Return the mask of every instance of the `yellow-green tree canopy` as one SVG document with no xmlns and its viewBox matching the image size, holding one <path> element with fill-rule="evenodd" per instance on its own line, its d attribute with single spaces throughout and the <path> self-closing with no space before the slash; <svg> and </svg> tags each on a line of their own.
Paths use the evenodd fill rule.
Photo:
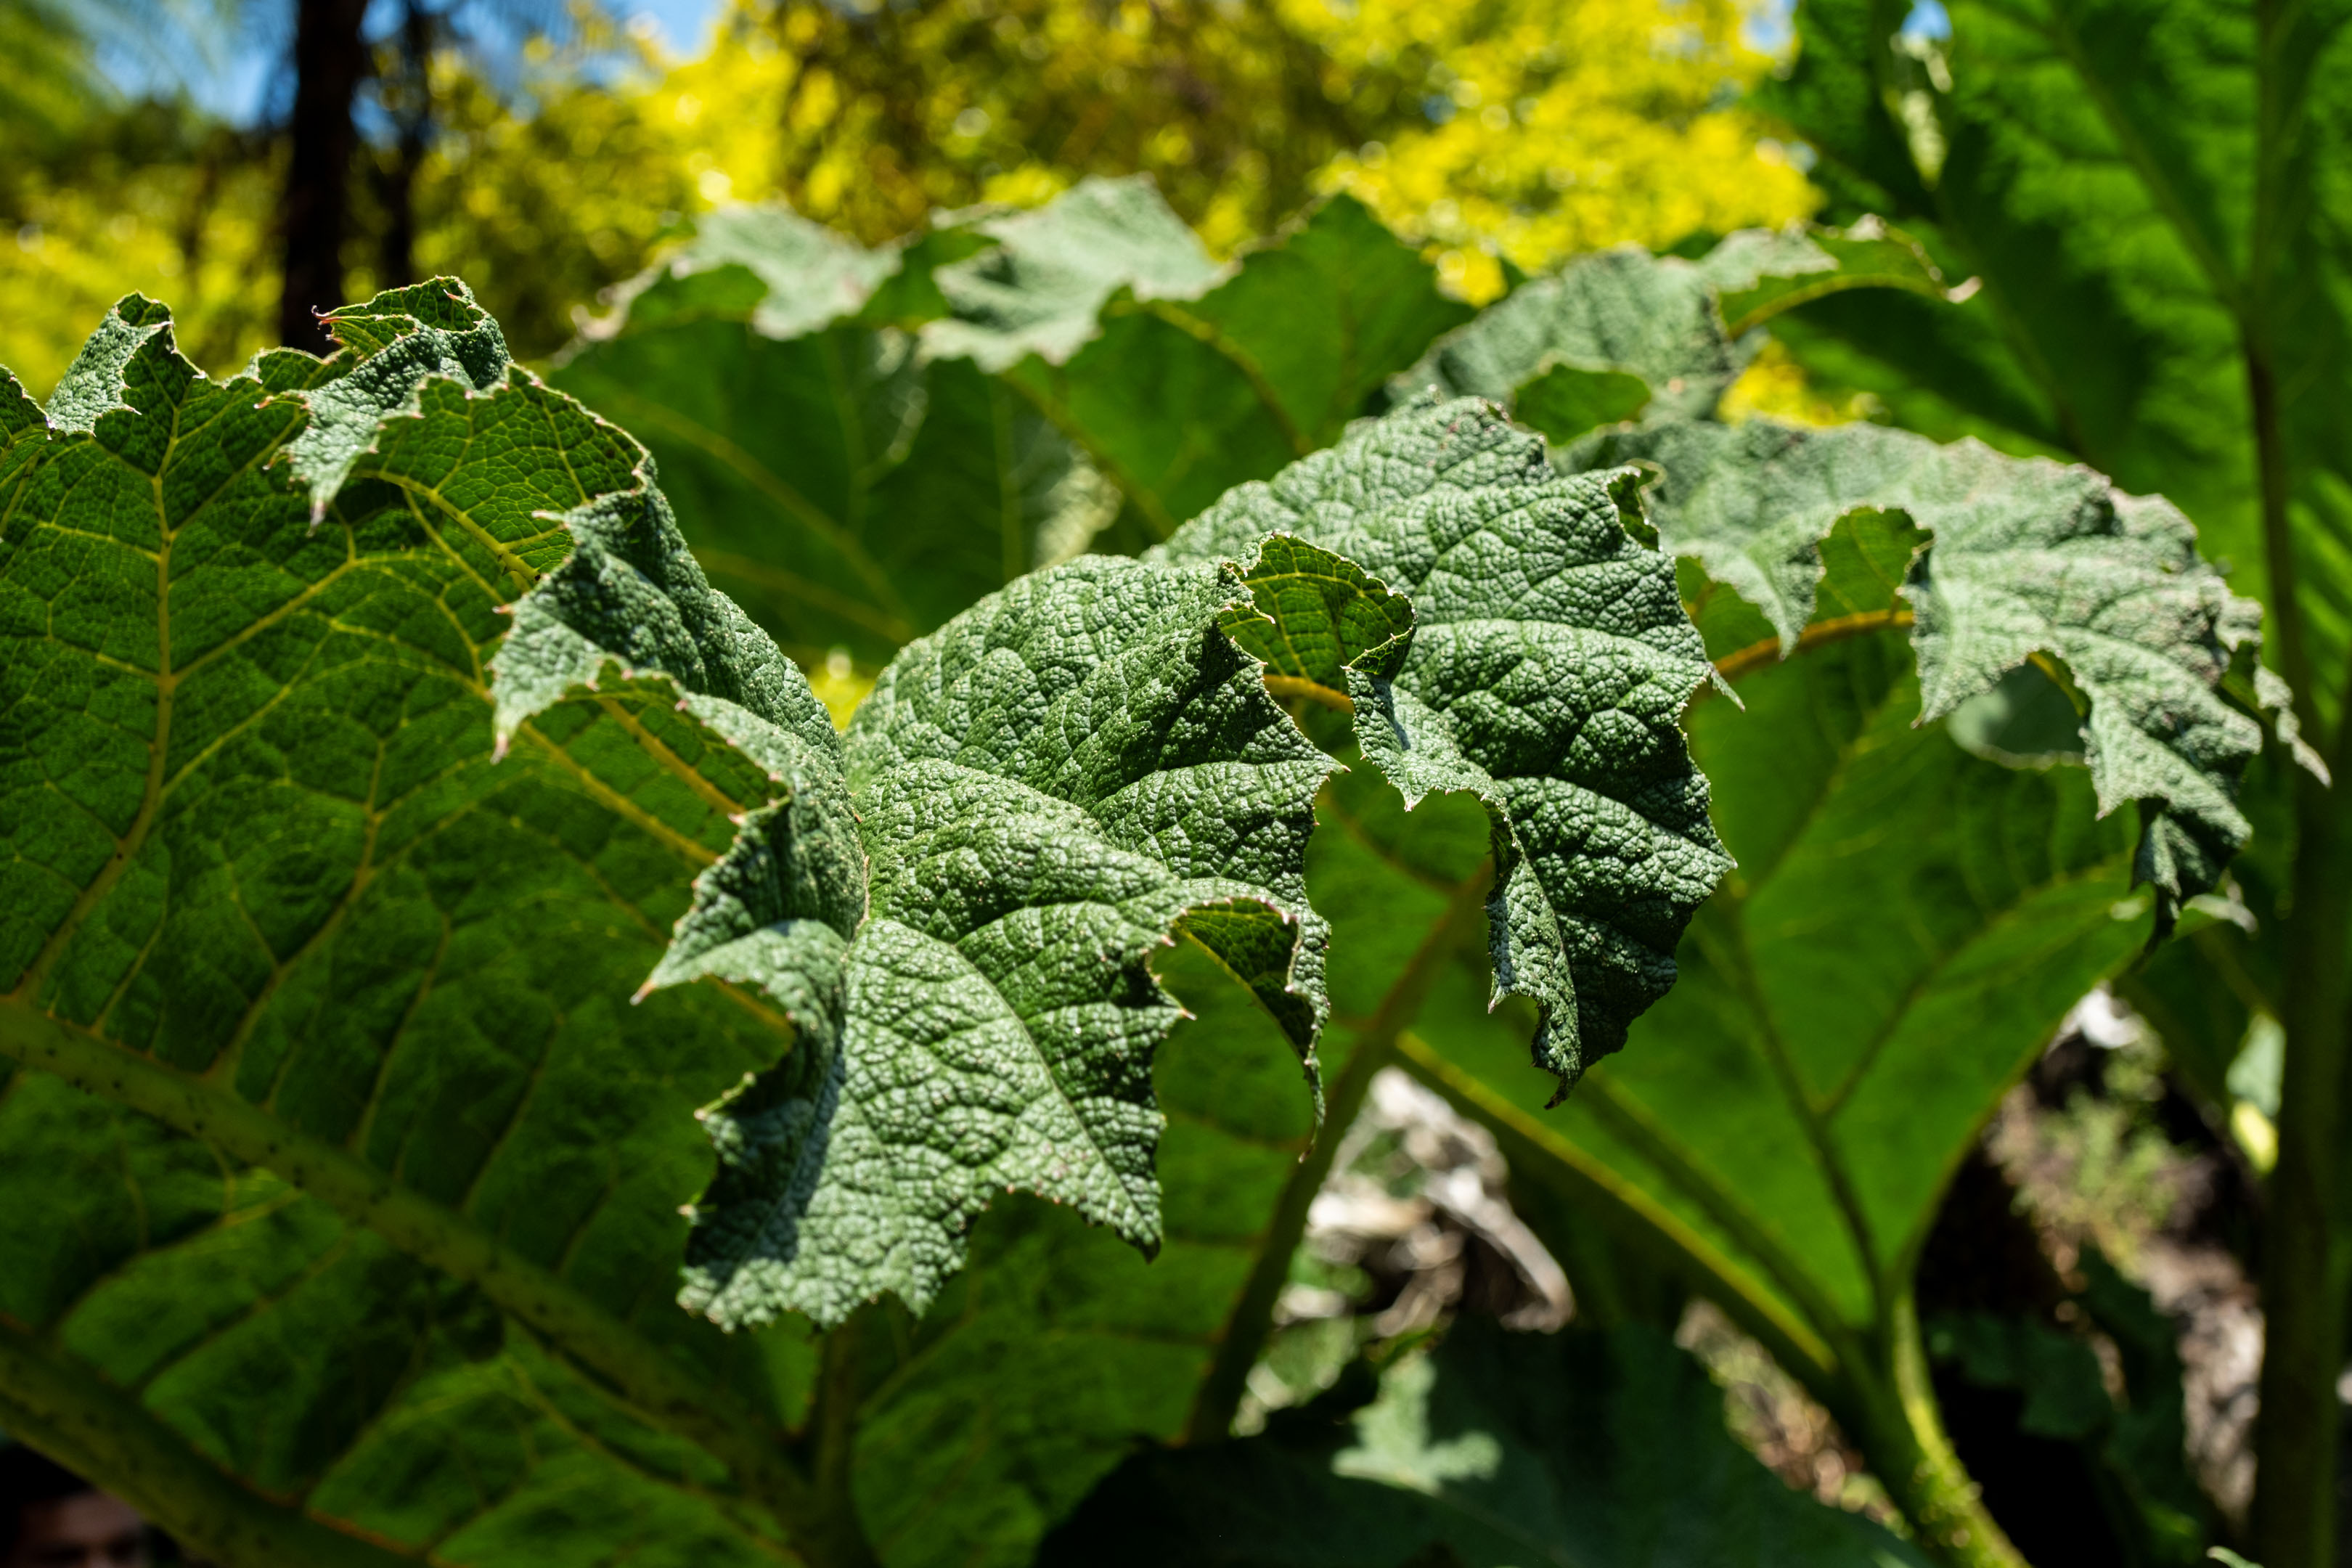
<svg viewBox="0 0 2352 1568">
<path fill-rule="evenodd" d="M 1090 174 L 1150 173 L 1175 208 L 1219 255 L 1261 235 L 1316 192 L 1346 187 L 1436 260 L 1449 286 L 1475 302 L 1502 291 L 1505 262 L 1532 273 L 1591 248 L 1781 223 L 1811 210 L 1811 187 L 1737 100 L 1768 62 L 1741 43 L 1734 0 L 1370 0 L 1342 6 L 1328 0 L 942 0 L 864 11 L 816 0 L 735 0 L 705 57 L 672 62 L 631 31 L 591 23 L 562 47 L 536 45 L 503 89 L 457 51 L 433 69 L 434 143 L 415 185 L 417 268 L 466 273 L 527 359 L 560 349 L 603 289 L 634 274 L 693 213 L 731 201 L 776 199 L 871 243 L 907 231 L 930 209 L 988 200 L 1034 205 Z M 55 323 L 83 321 L 131 286 L 179 300 L 176 331 L 197 363 L 229 370 L 269 342 L 277 255 L 271 203 L 282 148 L 174 114 L 167 132 L 144 109 L 100 114 L 68 130 L 70 146 L 22 159 L 0 189 L 0 353 L 37 391 L 55 384 L 79 345 Z M 374 184 L 362 167 L 347 264 L 355 293 L 407 281 L 376 277 Z"/>
</svg>

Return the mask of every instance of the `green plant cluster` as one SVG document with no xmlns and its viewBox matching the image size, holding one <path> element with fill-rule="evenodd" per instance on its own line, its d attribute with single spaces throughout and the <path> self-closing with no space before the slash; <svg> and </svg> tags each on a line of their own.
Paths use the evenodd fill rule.
<svg viewBox="0 0 2352 1568">
<path fill-rule="evenodd" d="M 0 559 L 9 737 L 0 754 L 0 1194 L 33 1221 L 0 1232 L 0 1423 L 113 1485 L 223 1563 L 1006 1563 L 1188 1548 L 1145 1521 L 1261 1520 L 1248 1561 L 2016 1562 L 1938 1424 L 1910 1278 L 1941 1191 L 1989 1111 L 2078 996 L 2197 911 L 2252 830 L 2236 804 L 2248 766 L 2294 745 L 2286 690 L 2255 663 L 2259 608 L 2229 592 L 2177 509 L 2078 468 L 1888 430 L 1722 422 L 1721 395 L 1787 310 L 1865 294 L 1966 310 L 1920 250 L 1881 228 L 1734 235 L 1697 261 L 1606 251 L 1465 317 L 1423 262 L 1342 195 L 1222 268 L 1141 182 L 1091 181 L 1034 212 L 961 211 L 872 249 L 770 208 L 719 214 L 543 379 L 454 280 L 414 286 L 335 313 L 333 358 L 277 350 L 224 383 L 183 360 L 163 306 L 124 298 L 46 405 L 0 397 Z M 1702 1373 L 1644 1329 L 1571 1342 L 1464 1327 L 1434 1351 L 1390 1353 L 1255 1438 L 1226 1441 L 1337 1139 L 1385 1066 L 1411 1071 L 1496 1131 L 1521 1184 L 1619 1251 L 1714 1297 L 1835 1412 L 1887 1484 L 1911 1540 L 1781 1489 L 1733 1447 Z M 2055 735 L 2083 767 L 2018 766 Z M 1611 1279 L 1572 1264 L 1604 1321 Z"/>
<path fill-rule="evenodd" d="M 1816 174 L 1841 220 L 1866 211 L 1904 226 L 1951 275 L 1976 280 L 1971 309 L 1943 312 L 1893 294 L 1850 294 L 1798 308 L 1774 329 L 1821 385 L 1869 390 L 1908 427 L 2091 464 L 2133 490 L 2164 492 L 2195 519 L 2211 553 L 2267 607 L 2266 656 L 2293 689 L 2300 737 L 2340 780 L 2347 764 L 2352 670 L 2352 491 L 2347 482 L 2352 169 L 2352 12 L 2342 5 L 2090 4 L 1957 0 L 1943 39 L 1904 31 L 1903 7 L 1864 0 L 1806 0 L 1802 59 L 1761 101 L 1822 153 Z M 2352 1197 L 2344 1154 L 2352 935 L 2352 797 L 2312 769 L 2264 764 L 2252 773 L 2240 808 L 2263 827 L 2232 879 L 2229 917 L 2158 953 L 2124 986 L 2208 1104 L 2231 1109 L 2268 1177 L 2260 1245 L 2265 1337 L 2252 1555 L 2274 1565 L 2336 1559 L 2340 1409 L 2330 1372 L 2342 1364 L 2352 1283 Z"/>
</svg>

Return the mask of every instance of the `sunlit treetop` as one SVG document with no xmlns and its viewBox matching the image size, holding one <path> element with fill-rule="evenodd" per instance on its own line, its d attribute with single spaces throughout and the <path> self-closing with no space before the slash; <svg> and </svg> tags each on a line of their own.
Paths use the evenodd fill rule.
<svg viewBox="0 0 2352 1568">
<path fill-rule="evenodd" d="M 1450 0 L 1368 0 L 1340 8 L 1325 0 L 1283 0 L 1282 10 L 1349 76 L 1398 69 L 1401 61 L 1428 60 L 1417 121 L 1389 139 L 1343 154 L 1318 175 L 1318 187 L 1348 189 L 1364 199 L 1404 238 L 1429 246 L 1447 282 L 1477 303 L 1504 289 L 1503 260 L 1528 274 L 1551 270 L 1574 255 L 1629 241 L 1657 248 L 1695 235 L 1781 225 L 1810 214 L 1818 199 L 1788 154 L 1736 100 L 1771 63 L 1742 40 L 1743 7 L 1730 0 L 1573 0 L 1567 5 L 1513 0 L 1496 7 Z"/>
<path fill-rule="evenodd" d="M 554 353 L 603 289 L 637 271 L 685 218 L 729 201 L 774 198 L 873 244 L 909 232 L 930 209 L 989 200 L 1035 205 L 1090 174 L 1148 173 L 1216 255 L 1270 231 L 1319 190 L 1349 188 L 1437 262 L 1450 288 L 1479 302 L 1500 292 L 1507 263 L 1536 273 L 1589 248 L 1782 223 L 1811 210 L 1811 188 L 1734 100 L 1769 62 L 1741 44 L 1737 0 L 1579 0 L 1568 7 L 1457 0 L 1100 5 L 1094 0 L 950 0 L 863 14 L 820 0 L 736 0 L 703 58 L 670 63 L 628 30 L 586 21 L 564 47 L 533 46 L 510 80 L 493 83 L 464 51 L 445 51 L 433 68 L 433 144 L 413 184 L 416 268 L 466 274 L 527 360 Z M 102 115 L 68 128 L 67 153 L 16 160 L 0 197 L 0 356 L 36 389 L 52 384 L 78 347 L 79 324 L 131 285 L 178 300 L 181 345 L 208 368 L 232 370 L 267 342 L 275 299 L 277 152 L 268 139 L 199 126 L 142 142 Z M 357 296 L 398 280 L 377 276 L 382 148 L 363 146 L 356 170 L 348 287 Z M 0 121 L 32 122 L 38 106 L 0 100 Z"/>
<path fill-rule="evenodd" d="M 1040 202 L 1088 173 L 1148 172 L 1216 252 L 1267 231 L 1316 190 L 1353 189 L 1403 235 L 1430 245 L 1450 283 L 1475 300 L 1501 291 L 1501 257 L 1527 272 L 1551 268 L 1574 253 L 1629 240 L 1653 244 L 1804 216 L 1815 201 L 1802 175 L 1733 101 L 1769 62 L 1740 41 L 1741 9 L 1730 0 L 1579 0 L 1578 4 L 1288 0 L 1268 6 L 1097 5 L 1089 0 L 966 0 L 860 15 L 814 0 L 789 0 L 772 10 L 746 1 L 723 23 L 719 50 L 670 74 L 659 89 L 682 124 L 781 127 L 781 135 L 708 139 L 693 156 L 706 199 L 776 197 L 873 243 L 908 231 L 929 206 L 990 200 Z"/>
</svg>

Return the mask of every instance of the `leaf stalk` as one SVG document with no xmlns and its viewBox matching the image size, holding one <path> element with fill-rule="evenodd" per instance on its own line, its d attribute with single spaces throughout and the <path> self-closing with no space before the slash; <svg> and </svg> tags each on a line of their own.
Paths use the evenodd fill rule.
<svg viewBox="0 0 2352 1568">
<path fill-rule="evenodd" d="M 1914 1298 L 1907 1285 L 1893 1299 L 1878 1351 L 1886 1382 L 1852 1367 L 1848 1379 L 1863 1443 L 1895 1502 L 1913 1526 L 1921 1545 L 1951 1568 L 2029 1568 L 2026 1561 L 1983 1505 L 1979 1488 L 1969 1476 L 1943 1426 L 1927 1365 Z"/>
<path fill-rule="evenodd" d="M 1784 653 L 1779 637 L 1766 638 L 1714 660 L 1717 674 L 1726 681 L 1735 681 L 1766 666 L 1825 645 L 1889 628 L 1908 627 L 1915 618 L 1909 606 L 1899 606 L 1879 611 L 1869 611 L 1816 623 L 1804 628 L 1794 645 Z M 1702 684 L 1693 700 L 1703 700 L 1714 688 Z"/>
</svg>

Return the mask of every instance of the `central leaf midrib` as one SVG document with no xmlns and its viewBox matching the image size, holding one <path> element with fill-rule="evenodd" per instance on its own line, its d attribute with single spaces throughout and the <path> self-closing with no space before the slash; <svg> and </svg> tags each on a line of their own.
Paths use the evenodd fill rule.
<svg viewBox="0 0 2352 1568">
<path fill-rule="evenodd" d="M 1599 1121 L 1658 1167 L 1714 1221 L 1752 1255 L 1780 1290 L 1813 1320 L 1811 1329 L 1834 1347 L 1842 1342 L 1846 1318 L 1818 1288 L 1810 1270 L 1791 1257 L 1741 1200 L 1727 1190 L 1712 1173 L 1694 1162 L 1682 1145 L 1659 1128 L 1648 1111 L 1627 1102 L 1604 1075 L 1588 1074 L 1579 1088 L 1579 1095 Z"/>
<path fill-rule="evenodd" d="M 1769 1068 L 1816 1158 L 1868 1280 L 1874 1321 L 1884 1322 L 1888 1315 L 1887 1284 L 1853 1180 L 1829 1135 L 1826 1116 L 1813 1105 L 1758 980 L 1743 905 L 1731 915 L 1737 942 L 1733 952 L 1716 958 L 1716 967 L 1727 973 L 1749 1007 Z M 1698 940 L 1707 945 L 1710 938 L 1702 933 Z"/>
<path fill-rule="evenodd" d="M 418 508 L 415 514 L 448 554 L 495 603 L 511 604 L 537 584 L 542 574 L 516 553 L 519 549 L 546 541 L 566 531 L 558 527 L 518 540 L 511 545 L 500 540 L 446 499 L 437 488 L 424 485 L 401 474 L 377 474 L 412 497 L 422 497 L 430 501 L 435 511 L 449 520 L 489 552 L 513 580 L 506 586 L 485 580 L 462 553 L 437 538 L 439 531 Z M 582 491 L 583 504 L 598 498 L 594 493 Z"/>
<path fill-rule="evenodd" d="M 71 1384 L 75 1423 L 83 1435 L 103 1433 L 128 1454 L 121 1466 L 106 1464 L 111 1456 L 95 1447 L 76 1453 L 74 1436 L 8 1392 L 0 1391 L 0 1408 L 15 1429 L 28 1436 L 47 1431 L 48 1445 L 62 1447 L 60 1458 L 86 1468 L 128 1475 L 136 1489 L 130 1500 L 182 1528 L 201 1510 L 218 1508 L 237 1518 L 203 1521 L 224 1531 L 253 1531 L 257 1518 L 268 1520 L 269 1545 L 287 1549 L 289 1560 L 342 1568 L 394 1568 L 423 1563 L 420 1555 L 340 1531 L 264 1497 L 225 1474 L 214 1459 L 129 1396 L 78 1365 L 63 1365 L 19 1331 L 0 1320 L 0 1382 L 13 1382 L 5 1371 L 10 1361 L 33 1363 L 52 1385 L 47 1392 L 51 1404 L 60 1399 L 57 1384 Z"/>
</svg>

